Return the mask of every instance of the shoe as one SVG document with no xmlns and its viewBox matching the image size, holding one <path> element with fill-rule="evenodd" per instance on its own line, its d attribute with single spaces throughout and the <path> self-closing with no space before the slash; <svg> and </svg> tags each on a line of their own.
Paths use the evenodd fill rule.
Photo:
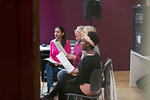
<svg viewBox="0 0 150 100">
<path fill-rule="evenodd" d="M 44 96 L 39 99 L 41 100 L 55 100 L 53 98 L 48 95 L 44 95 Z"/>
<path fill-rule="evenodd" d="M 46 92 L 41 95 L 41 96 L 45 96 L 49 94 L 49 93 Z"/>
</svg>

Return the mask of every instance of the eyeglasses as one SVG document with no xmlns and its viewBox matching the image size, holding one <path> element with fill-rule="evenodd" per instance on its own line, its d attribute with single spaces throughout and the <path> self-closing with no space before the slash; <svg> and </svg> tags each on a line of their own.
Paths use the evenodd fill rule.
<svg viewBox="0 0 150 100">
<path fill-rule="evenodd" d="M 74 30 L 74 33 L 82 33 L 77 30 Z"/>
</svg>

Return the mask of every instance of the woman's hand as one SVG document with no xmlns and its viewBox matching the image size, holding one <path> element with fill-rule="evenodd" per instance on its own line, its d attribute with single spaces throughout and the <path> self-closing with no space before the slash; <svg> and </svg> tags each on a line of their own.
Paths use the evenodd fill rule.
<svg viewBox="0 0 150 100">
<path fill-rule="evenodd" d="M 76 59 L 76 56 L 71 54 L 68 54 L 65 56 L 69 59 Z"/>
<path fill-rule="evenodd" d="M 71 76 L 77 76 L 79 71 L 77 70 L 79 69 L 76 69 L 73 71 L 69 73 L 73 75 Z"/>
<path fill-rule="evenodd" d="M 61 66 L 63 64 L 55 63 L 53 64 L 56 66 Z"/>
</svg>

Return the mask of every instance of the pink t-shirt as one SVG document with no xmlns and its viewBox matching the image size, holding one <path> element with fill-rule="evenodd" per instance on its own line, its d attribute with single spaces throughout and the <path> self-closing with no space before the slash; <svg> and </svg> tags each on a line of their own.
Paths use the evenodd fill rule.
<svg viewBox="0 0 150 100">
<path fill-rule="evenodd" d="M 57 59 L 56 55 L 60 54 L 59 53 L 59 52 L 57 48 L 54 43 L 55 40 L 56 42 L 56 39 L 53 39 L 50 43 L 50 58 L 51 58 L 57 62 L 59 63 L 61 62 Z M 71 54 L 71 46 L 69 40 L 66 40 L 66 45 L 65 43 L 64 50 L 69 54 Z"/>
<path fill-rule="evenodd" d="M 76 55 L 76 59 L 73 60 L 73 65 L 76 69 L 78 67 L 78 63 L 79 63 L 81 59 L 82 53 L 81 41 L 79 41 L 77 45 L 77 42 L 75 43 L 73 51 L 73 55 Z"/>
</svg>

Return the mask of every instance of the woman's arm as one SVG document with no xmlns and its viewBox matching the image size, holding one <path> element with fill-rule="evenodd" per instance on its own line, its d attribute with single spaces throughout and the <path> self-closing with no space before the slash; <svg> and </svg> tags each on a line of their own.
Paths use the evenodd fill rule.
<svg viewBox="0 0 150 100">
<path fill-rule="evenodd" d="M 78 73 L 78 76 L 77 77 L 73 79 L 68 81 L 70 83 L 74 84 L 78 84 L 83 83 L 84 80 L 88 73 L 88 67 L 89 65 L 87 61 L 86 60 L 85 58 L 83 62 L 82 60 L 81 68 Z"/>
<path fill-rule="evenodd" d="M 76 55 L 68 54 L 65 56 L 69 59 L 74 59 L 72 60 L 76 59 L 77 56 Z"/>
</svg>

